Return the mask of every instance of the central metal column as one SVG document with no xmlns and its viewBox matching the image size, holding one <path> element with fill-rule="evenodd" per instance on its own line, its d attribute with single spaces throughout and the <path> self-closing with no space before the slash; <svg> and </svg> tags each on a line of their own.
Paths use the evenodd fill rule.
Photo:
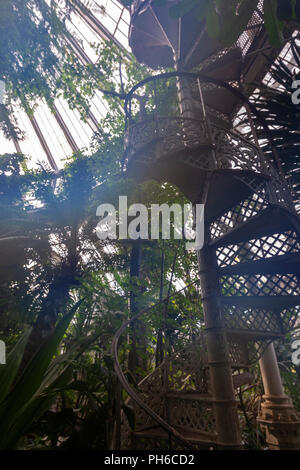
<svg viewBox="0 0 300 470">
<path fill-rule="evenodd" d="M 217 271 L 217 261 L 215 251 L 208 246 L 206 246 L 198 252 L 198 258 L 203 306 L 205 319 L 208 362 L 210 373 L 210 384 L 214 402 L 214 406 L 218 439 L 218 444 L 221 449 L 237 449 L 241 448 L 241 439 L 238 416 L 233 383 L 231 364 L 229 354 L 227 337 L 223 317 L 218 300 L 219 294 L 219 285 Z"/>
<path fill-rule="evenodd" d="M 214 413 L 216 421 L 216 427 L 218 439 L 218 447 L 222 449 L 241 449 L 241 438 L 237 408 L 233 383 L 231 363 L 229 355 L 227 336 L 223 317 L 218 300 L 220 293 L 218 272 L 217 271 L 217 259 L 215 250 L 206 245 L 197 253 L 200 275 L 201 288 L 206 330 L 207 353 L 210 375 L 210 383 L 214 406 Z M 193 104 L 189 81 L 183 78 L 177 79 L 177 85 L 179 104 L 182 117 L 190 119 L 194 119 Z M 207 123 L 208 140 L 211 144 L 210 125 L 205 109 L 205 106 L 203 101 L 200 82 L 198 83 L 199 89 L 199 96 L 203 110 L 203 117 Z M 209 226 L 207 226 L 205 236 L 208 243 L 210 236 Z M 216 166 L 214 151 L 212 149 L 212 167 Z M 209 180 L 211 176 L 208 172 L 205 194 L 209 187 Z"/>
</svg>

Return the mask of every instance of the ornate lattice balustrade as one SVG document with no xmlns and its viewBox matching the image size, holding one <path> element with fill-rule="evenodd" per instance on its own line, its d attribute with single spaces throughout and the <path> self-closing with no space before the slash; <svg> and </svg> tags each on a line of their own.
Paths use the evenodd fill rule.
<svg viewBox="0 0 300 470">
<path fill-rule="evenodd" d="M 131 122 L 127 131 L 128 138 L 126 142 L 128 150 L 127 157 L 129 161 L 135 158 L 138 154 L 142 153 L 143 161 L 150 163 L 161 158 L 167 158 L 170 156 L 193 150 L 201 150 L 201 158 L 196 156 L 192 157 L 188 156 L 188 163 L 202 170 L 221 169 L 237 169 L 252 170 L 263 173 L 268 173 L 268 165 L 260 155 L 257 148 L 241 136 L 215 125 L 211 124 L 211 139 L 213 143 L 212 145 L 209 140 L 206 126 L 203 120 L 178 117 L 154 116 L 139 122 Z M 211 151 L 213 149 L 216 156 L 216 164 L 212 158 Z"/>
<path fill-rule="evenodd" d="M 219 90 L 224 87 L 225 91 L 239 97 L 242 106 L 244 98 L 237 89 L 226 84 L 194 74 L 186 73 L 170 73 L 150 77 L 134 87 L 128 95 L 125 107 L 127 119 L 126 128 L 124 162 L 128 171 L 136 175 L 135 169 L 142 166 L 146 177 L 148 168 L 157 168 L 158 178 L 166 172 L 160 172 L 161 166 L 180 164 L 187 165 L 199 172 L 206 172 L 220 170 L 234 170 L 235 178 L 239 178 L 254 191 L 253 200 L 249 205 L 252 213 L 244 211 L 244 218 L 269 203 L 281 205 L 294 211 L 289 189 L 286 184 L 280 177 L 278 171 L 255 144 L 246 139 L 243 133 L 229 129 L 230 123 L 226 117 L 218 113 L 205 103 L 205 89 L 214 87 Z M 181 101 L 179 91 L 182 81 L 190 93 L 188 97 Z M 264 180 L 255 178 L 255 174 L 263 176 Z M 256 113 L 255 108 L 251 109 Z"/>
<path fill-rule="evenodd" d="M 140 381 L 136 391 L 130 386 L 121 370 L 121 364 L 117 362 L 117 372 L 125 389 L 129 394 L 125 407 L 133 409 L 135 418 L 134 425 L 129 423 L 126 412 L 121 414 L 120 432 L 122 449 L 146 449 L 153 450 L 165 449 L 170 446 L 174 449 L 186 449 L 189 444 L 195 449 L 212 448 L 216 446 L 217 437 L 214 410 L 214 402 L 210 382 L 206 339 L 201 309 L 199 283 L 197 279 L 189 286 L 171 294 L 171 299 L 180 302 L 185 298 L 194 304 L 191 310 L 192 317 L 187 322 L 188 327 L 181 326 L 181 331 L 167 327 L 169 337 L 165 336 L 165 354 L 163 362 L 156 368 L 153 363 L 148 364 L 149 369 L 154 368 L 145 378 Z M 258 353 L 259 345 L 250 344 L 246 346 L 237 338 L 231 338 L 229 342 L 229 351 L 233 373 L 233 380 L 236 387 L 246 383 L 251 383 L 252 376 L 248 371 L 250 363 L 254 361 Z M 123 325 L 116 335 L 113 346 L 115 356 L 117 360 L 118 343 L 121 337 L 128 337 L 133 323 L 143 325 L 143 333 L 150 337 L 156 336 L 159 326 L 164 323 L 163 313 L 168 297 L 162 301 L 143 311 Z M 194 329 L 190 325 L 193 317 L 195 322 Z M 160 322 L 153 320 L 161 315 Z M 183 438 L 178 440 L 178 434 Z"/>
</svg>

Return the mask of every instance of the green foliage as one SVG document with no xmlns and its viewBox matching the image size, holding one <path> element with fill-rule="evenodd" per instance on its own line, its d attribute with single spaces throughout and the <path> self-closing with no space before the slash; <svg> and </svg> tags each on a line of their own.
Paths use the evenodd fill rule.
<svg viewBox="0 0 300 470">
<path fill-rule="evenodd" d="M 28 338 L 28 332 L 22 337 L 13 350 L 8 356 L 8 361 L 6 365 L 2 365 L 0 370 L 1 382 L 2 386 L 0 390 L 0 395 L 1 399 L 0 406 L 0 429 L 1 433 L 0 446 L 2 450 L 15 447 L 23 433 L 44 408 L 49 406 L 53 399 L 53 396 L 47 397 L 47 393 L 51 390 L 51 386 L 56 386 L 61 385 L 62 379 L 66 376 L 58 369 L 54 375 L 52 370 L 51 379 L 47 377 L 51 361 L 77 309 L 81 302 L 78 302 L 70 311 L 67 315 L 62 318 L 53 332 L 45 341 L 32 359 L 27 365 L 23 373 L 19 369 L 25 345 Z M 17 373 L 21 374 L 18 378 Z"/>
<path fill-rule="evenodd" d="M 116 112 L 119 116 L 118 125 L 121 126 L 122 106 L 121 101 L 124 97 L 125 88 L 129 89 L 137 77 L 144 77 L 142 67 L 137 67 L 134 60 L 119 50 L 112 43 L 104 41 L 100 44 L 92 44 L 98 56 L 98 60 L 93 64 L 82 65 L 70 46 L 68 42 L 68 33 L 64 21 L 68 19 L 75 0 L 67 0 L 60 2 L 51 1 L 49 6 L 45 0 L 2 0 L 0 8 L 0 55 L 1 59 L 0 70 L 0 79 L 6 83 L 6 105 L 0 105 L 0 124 L 7 137 L 20 139 L 24 136 L 10 118 L 10 109 L 16 100 L 20 100 L 22 106 L 31 115 L 39 99 L 44 99 L 52 110 L 55 98 L 62 96 L 67 100 L 71 109 L 78 109 L 84 121 L 87 117 L 89 106 L 89 98 L 93 96 L 96 90 L 103 90 L 111 107 L 110 114 L 114 113 L 114 119 L 110 119 L 116 126 Z M 125 67 L 127 72 L 126 87 L 121 79 L 120 86 L 116 90 L 115 76 L 125 72 Z"/>
<path fill-rule="evenodd" d="M 291 346 L 294 340 L 299 339 L 299 328 L 295 327 L 291 335 L 288 335 L 283 342 L 280 342 L 277 346 L 276 351 L 277 353 L 281 376 L 282 377 L 286 392 L 291 399 L 296 410 L 300 412 L 300 367 L 296 366 L 292 363 L 291 358 L 293 350 Z"/>
<path fill-rule="evenodd" d="M 97 221 L 95 214 L 96 207 L 102 202 L 111 202 L 117 205 L 119 194 L 128 194 L 129 202 L 138 200 L 148 205 L 154 202 L 185 202 L 179 190 L 168 185 L 161 186 L 153 182 L 138 185 L 130 180 L 120 180 L 118 173 L 120 169 L 117 157 L 121 154 L 122 140 L 119 136 L 111 139 L 104 135 L 94 155 L 90 157 L 79 154 L 74 155 L 67 163 L 54 187 L 52 173 L 44 169 L 28 172 L 21 157 L 14 155 L 3 157 L 3 198 L 10 198 L 11 204 L 18 208 L 15 218 L 15 233 L 25 232 L 31 240 L 42 236 L 47 242 L 47 247 L 32 246 L 27 250 L 23 250 L 25 257 L 20 266 L 24 271 L 26 280 L 11 282 L 2 287 L 6 300 L 1 306 L 2 332 L 6 332 L 9 324 L 9 341 L 14 342 L 27 325 L 33 326 L 26 347 L 24 355 L 40 349 L 40 327 L 49 334 L 53 324 L 79 298 L 84 297 L 63 341 L 66 353 L 57 357 L 47 370 L 42 384 L 43 392 L 36 391 L 36 397 L 25 406 L 18 402 L 16 392 L 12 395 L 17 400 L 7 402 L 7 414 L 17 416 L 12 423 L 18 434 L 9 433 L 9 440 L 2 443 L 3 448 L 13 447 L 21 436 L 24 448 L 108 448 L 114 425 L 116 412 L 117 382 L 109 354 L 111 339 L 117 330 L 128 316 L 128 300 L 136 285 L 136 294 L 141 294 L 139 304 L 141 308 L 159 298 L 159 286 L 157 282 L 157 264 L 160 258 L 161 248 L 157 243 L 146 245 L 143 251 L 144 263 L 143 278 L 137 282 L 129 277 L 130 257 L 130 243 L 114 242 L 113 253 L 106 251 L 106 245 L 95 238 L 94 231 Z M 174 345 L 180 341 L 179 324 L 184 329 L 191 327 L 190 319 L 194 314 L 192 304 L 184 296 L 170 305 L 170 317 L 168 321 L 168 329 Z M 142 377 L 152 369 L 157 332 L 161 326 L 161 311 L 156 311 L 150 318 L 149 326 L 145 330 L 145 368 L 139 369 Z M 189 278 L 190 271 L 189 258 L 186 253 L 181 253 L 175 270 L 176 276 Z M 174 244 L 164 244 L 166 273 L 170 271 L 174 257 Z M 132 345 L 125 343 L 119 353 L 125 364 Z M 22 385 L 29 401 L 29 381 Z M 87 351 L 79 355 L 86 343 L 85 338 L 90 340 Z M 65 369 L 66 375 L 59 380 L 56 373 Z M 49 409 L 53 401 L 57 407 L 56 413 Z M 19 319 L 17 325 L 11 322 L 14 315 Z M 35 206 L 26 198 L 27 194 L 31 196 Z M 34 369 L 30 372 L 39 380 Z M 116 280 L 113 285 L 107 276 Z M 70 368 L 64 367 L 64 359 Z M 3 231 L 6 223 L 3 219 Z M 74 354 L 78 360 L 73 361 Z"/>
<path fill-rule="evenodd" d="M 133 85 L 151 73 L 147 68 L 139 66 L 132 57 L 123 54 L 108 41 L 94 46 L 98 59 L 95 64 L 82 65 L 65 46 L 63 20 L 58 16 L 53 1 L 50 9 L 44 1 L 2 2 L 4 8 L 0 28 L 26 28 L 26 41 L 22 44 L 19 32 L 12 40 L 7 30 L 7 41 L 13 41 L 11 49 L 0 42 L 0 54 L 3 58 L 2 75 L 9 85 L 9 100 L 20 97 L 27 111 L 31 112 L 38 98 L 44 98 L 51 107 L 55 97 L 61 95 L 86 119 L 89 103 L 96 90 L 102 90 L 109 109 L 93 139 L 93 154 L 75 153 L 66 162 L 65 168 L 56 175 L 44 168 L 28 171 L 24 155 L 7 154 L 0 157 L 0 252 L 6 278 L 0 277 L 0 332 L 11 346 L 7 368 L 0 368 L 0 447 L 4 449 L 16 447 L 30 449 L 108 449 L 118 414 L 118 404 L 122 408 L 134 430 L 134 417 L 123 392 L 121 399 L 110 353 L 111 339 L 124 321 L 134 314 L 131 303 L 133 296 L 136 300 L 135 310 L 143 309 L 174 291 L 180 281 L 190 287 L 152 310 L 135 323 L 138 345 L 134 344 L 132 327 L 121 339 L 120 358 L 123 368 L 133 384 L 153 370 L 161 331 L 164 352 L 180 350 L 203 326 L 203 314 L 197 286 L 189 284 L 197 278 L 197 263 L 195 254 L 186 252 L 183 243 L 168 241 L 146 242 L 142 247 L 142 267 L 140 276 L 130 276 L 132 244 L 126 241 L 100 242 L 95 235 L 97 205 L 104 202 L 118 206 L 118 195 L 128 195 L 128 203 L 140 202 L 149 207 L 151 203 L 185 203 L 185 199 L 178 189 L 168 184 L 161 185 L 151 181 L 140 185 L 121 176 L 121 159 L 123 151 L 124 118 L 123 103 L 125 95 Z M 232 1 L 183 0 L 170 13 L 175 16 L 187 14 L 194 7 L 199 21 L 205 21 L 210 35 L 225 45 L 231 45 L 245 27 L 257 4 L 254 0 Z M 295 127 L 291 128 L 292 117 L 286 113 L 287 95 L 286 91 L 284 104 L 279 93 L 271 102 L 266 94 L 261 107 L 269 106 L 269 118 L 283 127 L 273 129 L 279 148 L 282 137 L 278 131 L 287 131 L 291 142 L 289 157 L 294 166 L 296 159 Z M 254 423 L 261 389 L 259 385 L 243 392 L 248 419 L 244 427 L 244 438 L 249 449 L 261 448 L 263 440 Z M 281 22 L 290 19 L 290 13 L 281 11 L 278 21 L 275 1 L 266 2 L 265 20 L 273 43 L 280 40 Z M 165 113 L 172 113 L 177 105 L 174 95 L 174 83 L 171 79 L 157 94 L 164 96 L 157 105 Z M 133 111 L 133 117 L 138 119 L 144 111 L 150 117 L 154 107 L 154 93 L 147 84 L 142 99 Z M 285 380 L 297 405 L 298 384 L 295 370 L 289 370 Z M 285 83 L 287 91 L 292 77 L 283 77 L 281 63 L 273 73 Z M 136 370 L 132 370 L 129 359 L 136 350 L 139 356 Z M 292 179 L 295 174 L 286 158 L 285 171 Z M 298 2 L 293 2 L 292 17 L 296 18 Z M 75 0 L 66 1 L 65 16 Z M 43 17 L 41 21 L 35 21 L 38 9 Z M 163 270 L 161 265 L 162 251 L 164 255 Z M 287 152 L 287 144 L 281 152 Z"/>
<path fill-rule="evenodd" d="M 283 37 L 282 32 L 283 26 L 282 22 L 278 19 L 277 12 L 277 0 L 264 0 L 264 22 L 269 34 L 271 44 L 276 47 L 280 47 L 283 42 Z"/>
<path fill-rule="evenodd" d="M 4 401 L 10 390 L 12 386 L 19 369 L 30 332 L 29 328 L 23 335 L 8 355 L 7 360 L 5 366 L 0 367 L 0 378 L 1 382 L 0 395 L 0 403 Z"/>
<path fill-rule="evenodd" d="M 1 59 L 0 70 L 0 78 L 5 82 L 8 96 L 7 100 L 8 104 L 14 99 L 19 98 L 25 108 L 29 109 L 29 103 L 33 103 L 37 97 L 45 99 L 49 104 L 53 102 L 56 91 L 56 71 L 63 56 L 62 52 L 63 46 L 62 36 L 63 26 L 54 10 L 49 8 L 46 2 L 34 0 L 2 0 L 0 8 L 0 55 Z M 2 119 L 4 131 L 9 132 L 4 120 Z"/>
</svg>

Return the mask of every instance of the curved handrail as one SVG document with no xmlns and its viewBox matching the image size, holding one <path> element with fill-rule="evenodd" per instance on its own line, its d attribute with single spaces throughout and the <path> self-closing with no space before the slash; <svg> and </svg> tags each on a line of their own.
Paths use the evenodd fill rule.
<svg viewBox="0 0 300 470">
<path fill-rule="evenodd" d="M 143 86 L 148 83 L 157 81 L 162 79 L 175 78 L 182 78 L 199 79 L 202 83 L 206 83 L 215 85 L 228 90 L 229 91 L 243 102 L 248 104 L 250 108 L 257 117 L 263 121 L 266 121 L 260 114 L 256 108 L 246 95 L 239 90 L 228 83 L 218 79 L 213 78 L 201 73 L 191 72 L 176 71 L 174 72 L 168 72 L 147 77 L 143 80 L 132 87 L 132 88 L 128 93 L 125 98 L 124 106 L 125 112 L 126 117 L 129 117 L 128 110 L 128 103 L 135 91 L 139 88 Z"/>
<path fill-rule="evenodd" d="M 217 125 L 211 122 L 211 126 L 218 129 L 222 130 L 233 137 L 233 138 L 237 138 L 248 146 L 257 151 L 258 153 L 261 152 L 260 148 L 255 144 L 252 142 L 248 140 L 242 135 L 233 130 L 227 129 L 226 127 L 219 124 Z M 187 121 L 196 122 L 202 123 L 203 121 L 201 119 L 197 118 L 193 118 L 177 116 L 168 116 L 160 115 L 158 120 L 174 121 L 178 120 L 179 121 Z M 142 124 L 153 121 L 153 117 L 147 117 L 147 118 L 134 124 Z"/>
<path fill-rule="evenodd" d="M 123 324 L 116 333 L 113 338 L 112 343 L 111 350 L 114 361 L 114 368 L 117 376 L 120 382 L 126 391 L 133 400 L 152 418 L 171 435 L 178 441 L 185 445 L 188 448 L 192 450 L 196 450 L 194 446 L 184 439 L 181 434 L 150 408 L 149 406 L 145 404 L 143 400 L 136 391 L 132 388 L 127 380 L 123 371 L 122 370 L 118 357 L 118 344 L 121 336 L 129 325 L 134 322 L 144 314 L 147 313 L 159 305 L 164 303 L 170 298 L 185 290 L 192 285 L 200 281 L 197 279 L 185 287 L 166 297 L 160 301 L 142 310 L 132 318 L 123 323 Z"/>
<path fill-rule="evenodd" d="M 131 117 L 128 109 L 128 105 L 133 97 L 134 92 L 139 88 L 150 82 L 155 82 L 162 79 L 182 77 L 182 78 L 199 79 L 201 83 L 206 83 L 215 85 L 225 89 L 230 92 L 235 96 L 238 97 L 242 104 L 246 104 L 248 108 L 257 118 L 263 128 L 269 142 L 276 166 L 280 174 L 284 184 L 286 183 L 279 156 L 276 149 L 273 138 L 270 132 L 269 127 L 263 115 L 258 111 L 256 107 L 243 92 L 242 92 L 228 83 L 221 80 L 210 77 L 204 74 L 190 72 L 177 71 L 173 72 L 169 72 L 151 76 L 146 78 L 134 86 L 128 93 L 125 98 L 124 107 L 126 120 L 125 129 L 127 128 L 127 122 Z"/>
</svg>

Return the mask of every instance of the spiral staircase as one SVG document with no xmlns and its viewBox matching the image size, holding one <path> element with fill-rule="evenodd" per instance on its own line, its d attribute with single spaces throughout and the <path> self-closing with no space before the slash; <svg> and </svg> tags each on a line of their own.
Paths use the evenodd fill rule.
<svg viewBox="0 0 300 470">
<path fill-rule="evenodd" d="M 229 78 L 227 82 L 219 81 L 220 59 L 224 65 L 224 57 L 217 57 L 215 73 L 177 71 L 153 76 L 136 85 L 127 96 L 125 107 L 127 120 L 124 165 L 129 176 L 141 180 L 152 179 L 162 182 L 167 181 L 179 187 L 192 203 L 205 205 L 205 239 L 203 248 L 198 252 L 199 274 L 204 312 L 205 332 L 180 350 L 166 356 L 164 362 L 139 384 L 138 390 L 133 390 L 127 381 L 118 361 L 118 340 L 130 322 L 117 333 L 113 346 L 117 373 L 122 384 L 129 394 L 128 404 L 135 409 L 135 426 L 132 430 L 123 414 L 121 427 L 122 449 L 130 449 L 238 448 L 242 445 L 238 432 L 238 414 L 234 388 L 251 382 L 252 378 L 248 371 L 249 366 L 259 360 L 272 342 L 283 337 L 292 330 L 298 317 L 300 302 L 300 222 L 292 202 L 290 190 L 281 174 L 276 153 L 273 164 L 262 154 L 252 126 L 252 142 L 248 141 L 238 129 L 233 130 L 233 114 L 237 106 L 247 108 L 250 125 L 253 114 L 260 118 L 255 108 L 238 88 L 238 81 Z M 138 31 L 142 31 L 140 38 L 152 52 L 147 55 L 149 65 L 171 65 L 170 47 L 175 49 L 176 37 L 170 32 L 160 37 L 155 46 L 161 55 L 153 54 L 148 32 L 154 37 L 158 34 L 157 20 L 165 21 L 165 16 L 149 2 L 135 2 L 132 15 L 131 40 L 134 51 L 139 59 Z M 286 408 L 290 407 L 290 412 L 284 415 L 282 426 L 293 426 L 300 442 L 300 417 L 286 401 Z M 182 30 L 181 59 L 188 56 L 191 45 L 195 40 Z M 171 106 L 162 103 L 162 94 L 171 89 Z M 136 101 L 138 94 L 143 100 L 143 110 L 138 108 Z M 261 423 L 266 426 L 270 420 L 266 415 L 261 418 Z M 169 45 L 162 44 L 166 37 L 170 38 Z M 185 31 L 194 23 L 185 22 Z M 155 26 L 150 16 L 155 14 Z M 140 28 L 147 23 L 147 29 Z"/>
<path fill-rule="evenodd" d="M 214 400 L 209 381 L 209 368 L 202 336 L 200 335 L 184 348 L 166 357 L 160 366 L 139 383 L 138 394 L 144 403 L 142 408 L 134 398 L 129 398 L 126 405 L 134 410 L 135 419 L 134 428 L 130 426 L 125 413 L 122 414 L 121 429 L 121 449 L 146 450 L 185 450 L 189 449 L 198 450 L 209 450 L 218 449 L 218 438 L 214 413 Z M 248 370 L 248 364 L 233 364 L 233 381 L 236 389 L 245 385 L 253 384 L 253 376 Z M 151 414 L 148 410 L 154 411 L 156 416 Z M 159 415 L 160 421 L 156 420 Z"/>
</svg>

